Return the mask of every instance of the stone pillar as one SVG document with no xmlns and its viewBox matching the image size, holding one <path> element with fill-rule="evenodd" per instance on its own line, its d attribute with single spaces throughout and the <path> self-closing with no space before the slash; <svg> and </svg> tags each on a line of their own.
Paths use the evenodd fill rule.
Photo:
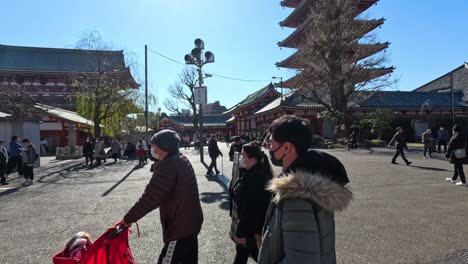
<svg viewBox="0 0 468 264">
<path fill-rule="evenodd" d="M 70 149 L 70 154 L 72 154 L 75 152 L 76 144 L 76 125 L 72 124 L 69 124 L 68 127 L 68 145 Z"/>
</svg>

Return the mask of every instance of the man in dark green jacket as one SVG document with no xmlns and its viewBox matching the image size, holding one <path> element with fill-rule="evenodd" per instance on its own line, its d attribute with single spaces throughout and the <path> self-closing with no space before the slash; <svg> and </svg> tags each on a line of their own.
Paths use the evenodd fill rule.
<svg viewBox="0 0 468 264">
<path fill-rule="evenodd" d="M 336 264 L 334 213 L 345 209 L 353 198 L 350 190 L 344 186 L 349 180 L 343 165 L 334 157 L 328 154 L 308 149 L 311 145 L 312 133 L 307 120 L 293 116 L 284 116 L 275 120 L 270 127 L 271 138 L 269 143 L 270 149 L 270 158 L 273 164 L 283 168 L 283 173 L 277 178 L 273 180 L 269 189 L 275 194 L 266 216 L 261 247 L 258 262 L 262 264 L 286 263 L 295 264 L 312 264 L 316 263 L 325 264 Z"/>
</svg>

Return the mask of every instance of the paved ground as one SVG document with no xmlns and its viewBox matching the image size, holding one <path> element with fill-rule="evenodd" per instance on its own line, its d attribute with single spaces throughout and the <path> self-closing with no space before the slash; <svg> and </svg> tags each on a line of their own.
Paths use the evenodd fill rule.
<svg viewBox="0 0 468 264">
<path fill-rule="evenodd" d="M 442 159 L 422 160 L 420 150 L 408 154 L 415 166 L 389 165 L 391 150 L 383 149 L 353 151 L 333 150 L 329 151 L 343 162 L 348 170 L 355 199 L 350 208 L 336 216 L 337 234 L 337 252 L 339 263 L 468 263 L 459 261 L 468 250 L 468 229 L 465 223 L 468 218 L 468 205 L 464 198 L 468 196 L 468 188 L 457 187 L 443 180 L 452 173 L 452 167 Z M 140 196 L 150 177 L 149 168 L 135 169 L 135 161 L 120 161 L 116 164 L 89 169 L 83 166 L 83 160 L 73 161 L 57 161 L 43 159 L 43 168 L 39 169 L 35 185 L 28 187 L 21 187 L 21 179 L 12 178 L 8 187 L 0 187 L 0 263 L 51 263 L 51 257 L 75 233 L 82 230 L 90 232 L 95 238 L 121 218 Z M 220 181 L 204 177 L 205 170 L 198 161 L 198 153 L 194 149 L 183 151 L 192 160 L 197 176 L 205 220 L 199 239 L 200 249 L 200 263 L 232 263 L 234 246 L 227 236 L 229 223 L 227 193 Z M 130 240 L 132 250 L 138 263 L 154 263 L 162 246 L 158 212 L 151 213 L 140 221 L 141 239 L 132 233 Z M 230 175 L 230 163 L 224 157 L 224 174 Z M 227 157 L 227 148 L 220 143 L 222 151 Z"/>
</svg>

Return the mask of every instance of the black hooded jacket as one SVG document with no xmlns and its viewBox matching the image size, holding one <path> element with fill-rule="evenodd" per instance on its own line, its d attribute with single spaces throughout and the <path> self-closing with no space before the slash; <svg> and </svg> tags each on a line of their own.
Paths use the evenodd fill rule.
<svg viewBox="0 0 468 264">
<path fill-rule="evenodd" d="M 288 173 L 291 172 L 296 172 L 296 170 L 299 170 L 311 173 L 312 174 L 320 174 L 324 176 L 329 178 L 333 182 L 335 182 L 343 186 L 349 183 L 349 179 L 347 175 L 346 171 L 342 163 L 335 157 L 329 154 L 311 149 L 301 155 L 284 171 Z"/>
</svg>

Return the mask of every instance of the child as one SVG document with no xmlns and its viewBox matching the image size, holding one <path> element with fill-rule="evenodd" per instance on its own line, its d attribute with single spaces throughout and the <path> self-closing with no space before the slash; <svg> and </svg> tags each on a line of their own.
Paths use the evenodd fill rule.
<svg viewBox="0 0 468 264">
<path fill-rule="evenodd" d="M 136 152 L 139 162 L 139 166 L 141 166 L 142 167 L 145 163 L 145 152 L 144 147 L 141 143 L 138 147 L 137 152 L 137 154 Z"/>
<path fill-rule="evenodd" d="M 25 183 L 24 181 L 23 185 L 31 185 L 33 184 L 34 174 L 33 168 L 35 163 L 38 158 L 38 155 L 35 149 L 29 140 L 25 138 L 25 139 L 22 140 L 23 146 L 22 152 L 21 157 L 22 155 L 23 169 L 23 174 L 25 178 Z"/>
</svg>

